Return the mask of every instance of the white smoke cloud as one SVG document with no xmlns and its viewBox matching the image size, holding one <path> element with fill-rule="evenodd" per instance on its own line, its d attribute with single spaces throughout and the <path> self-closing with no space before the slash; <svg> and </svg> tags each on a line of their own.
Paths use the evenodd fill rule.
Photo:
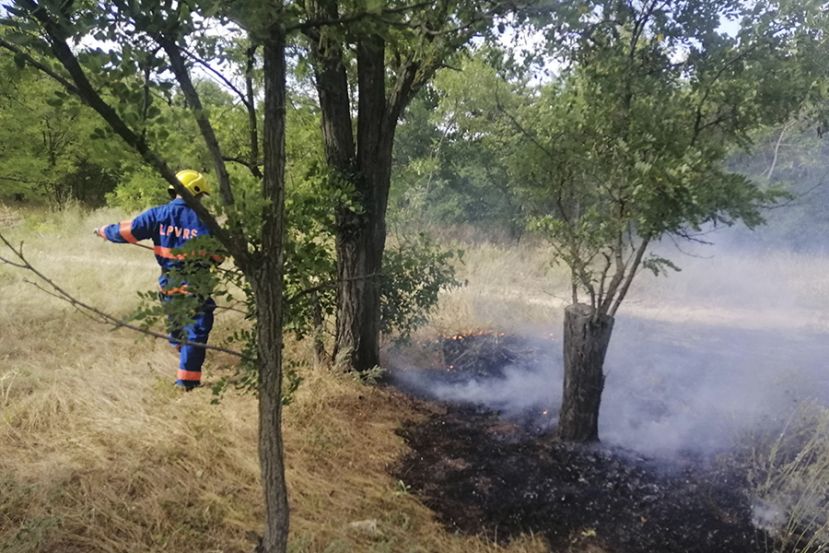
<svg viewBox="0 0 829 553">
<path fill-rule="evenodd" d="M 659 280 L 642 274 L 630 298 L 620 309 L 605 366 L 607 377 L 600 417 L 600 438 L 606 443 L 626 447 L 647 455 L 672 456 L 685 452 L 706 454 L 730 448 L 743 435 L 786 418 L 801 401 L 829 402 L 829 258 L 774 252 L 746 254 L 723 247 L 698 247 L 693 252 L 696 256 L 667 252 L 684 270 Z M 410 363 L 394 374 L 403 387 L 442 401 L 475 403 L 493 409 L 512 419 L 548 407 L 554 421 L 562 395 L 561 341 L 540 341 L 535 363 L 515 363 L 489 379 L 480 376 L 461 382 L 438 378 Z M 546 328 L 535 335 L 546 336 L 551 330 Z"/>
</svg>

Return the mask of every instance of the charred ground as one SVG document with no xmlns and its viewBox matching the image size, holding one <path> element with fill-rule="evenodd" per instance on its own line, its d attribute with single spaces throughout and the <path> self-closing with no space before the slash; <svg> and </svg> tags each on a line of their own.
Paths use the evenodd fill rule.
<svg viewBox="0 0 829 553">
<path fill-rule="evenodd" d="M 603 445 L 577 446 L 556 441 L 549 431 L 552 425 L 547 406 L 536 405 L 522 413 L 499 413 L 471 404 L 428 403 L 429 414 L 424 421 L 410 423 L 400 430 L 412 451 L 396 465 L 393 473 L 431 508 L 445 525 L 465 533 L 483 533 L 501 542 L 528 532 L 544 536 L 554 551 L 634 553 L 753 553 L 773 550 L 772 539 L 752 524 L 752 507 L 744 470 L 731 457 L 728 463 L 691 455 L 669 462 L 647 458 L 633 452 Z M 428 379 L 459 383 L 486 376 L 501 376 L 506 368 L 535 362 L 539 341 L 507 336 L 480 334 L 472 336 L 452 336 L 434 345 L 433 369 L 428 369 Z M 392 375 L 398 387 L 418 392 L 399 370 Z"/>
</svg>

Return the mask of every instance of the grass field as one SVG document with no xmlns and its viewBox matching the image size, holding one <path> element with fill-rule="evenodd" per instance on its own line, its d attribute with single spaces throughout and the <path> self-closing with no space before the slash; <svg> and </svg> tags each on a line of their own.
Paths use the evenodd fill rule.
<svg viewBox="0 0 829 553">
<path fill-rule="evenodd" d="M 230 390 L 217 405 L 208 389 L 178 395 L 172 385 L 178 358 L 166 342 L 108 329 L 24 281 L 32 276 L 0 264 L 0 553 L 160 552 L 250 552 L 254 533 L 261 531 L 262 513 L 256 447 L 256 399 Z M 285 410 L 284 434 L 292 516 L 290 552 L 345 552 L 528 553 L 548 551 L 542 540 L 529 536 L 505 546 L 447 531 L 389 470 L 407 447 L 395 432 L 404 421 L 423 417 L 425 408 L 399 394 L 360 383 L 352 377 L 314 368 L 306 344 L 289 343 L 285 355 L 304 379 L 293 402 Z M 16 244 L 22 241 L 30 262 L 82 300 L 125 318 L 138 303 L 136 292 L 154 288 L 157 268 L 149 251 L 106 243 L 90 235 L 93 227 L 124 218 L 116 210 L 48 212 L 0 207 L 0 230 Z M 778 280 L 764 288 L 759 278 L 743 287 L 711 280 L 702 292 L 688 284 L 712 272 L 703 263 L 689 262 L 684 277 L 672 282 L 645 277 L 623 310 L 654 318 L 760 324 L 784 315 L 792 328 L 826 328 L 829 296 L 826 261 L 785 254 L 768 274 Z M 518 331 L 531 325 L 558 334 L 560 307 L 568 300 L 562 271 L 550 268 L 541 245 L 513 247 L 482 244 L 468 250 L 460 274 L 470 284 L 446 296 L 423 337 L 481 328 Z M 756 470 L 759 496 L 777 504 L 793 502 L 786 523 L 791 532 L 800 532 L 829 488 L 826 437 L 813 432 L 798 441 L 771 440 L 757 449 Z M 205 374 L 208 385 L 233 371 L 233 357 L 210 352 Z M 737 256 L 712 262 L 720 272 L 751 270 L 750 259 Z M 768 310 L 750 309 L 740 294 L 769 294 Z M 217 316 L 216 339 L 234 329 L 235 318 L 226 312 Z M 801 446 L 815 463 L 778 454 Z"/>
<path fill-rule="evenodd" d="M 0 265 L 0 548 L 3 553 L 158 552 L 239 552 L 252 550 L 251 533 L 261 531 L 262 513 L 256 447 L 256 398 L 230 391 L 217 406 L 207 388 L 182 396 L 172 386 L 178 358 L 166 343 L 110 329 L 85 318 L 68 305 L 50 297 L 23 281 L 31 276 Z M 503 548 L 478 538 L 457 536 L 442 529 L 427 510 L 387 470 L 406 447 L 395 433 L 402 421 L 421 416 L 418 408 L 401 396 L 361 384 L 351 377 L 311 368 L 304 346 L 290 345 L 285 356 L 297 365 L 304 380 L 293 403 L 286 408 L 284 431 L 292 513 L 291 552 L 543 552 L 543 543 L 531 537 Z M 15 243 L 22 241 L 30 262 L 83 300 L 121 317 L 137 305 L 136 291 L 153 289 L 156 275 L 155 261 L 144 249 L 105 243 L 90 234 L 93 227 L 122 219 L 115 211 L 47 213 L 0 208 L 0 229 Z M 210 353 L 205 376 L 208 384 L 231 370 L 232 357 Z M 228 332 L 233 318 L 218 316 L 216 337 Z"/>
</svg>

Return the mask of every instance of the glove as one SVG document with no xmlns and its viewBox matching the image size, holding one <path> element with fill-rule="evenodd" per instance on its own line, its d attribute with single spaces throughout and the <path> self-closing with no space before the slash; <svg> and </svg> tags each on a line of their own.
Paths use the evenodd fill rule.
<svg viewBox="0 0 829 553">
<path fill-rule="evenodd" d="M 97 227 L 93 229 L 93 234 L 96 236 L 100 236 L 99 229 L 98 227 Z"/>
</svg>

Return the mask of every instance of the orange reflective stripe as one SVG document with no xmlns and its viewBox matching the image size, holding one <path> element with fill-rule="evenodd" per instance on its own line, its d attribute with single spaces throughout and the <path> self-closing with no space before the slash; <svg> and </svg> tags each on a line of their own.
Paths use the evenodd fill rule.
<svg viewBox="0 0 829 553">
<path fill-rule="evenodd" d="M 165 295 L 180 295 L 178 294 L 190 295 L 191 294 L 188 289 L 188 285 L 184 284 L 183 286 L 174 288 L 167 288 L 169 289 L 162 288 L 161 293 Z"/>
<path fill-rule="evenodd" d="M 183 254 L 173 254 L 173 248 L 159 246 L 155 246 L 154 251 L 157 256 L 168 259 L 183 260 L 187 257 Z M 192 258 L 207 258 L 209 254 L 204 250 L 196 252 L 190 252 L 189 255 Z M 213 260 L 220 263 L 224 261 L 224 257 L 217 255 L 210 255 L 209 257 Z"/>
<path fill-rule="evenodd" d="M 127 221 L 122 221 L 120 224 L 119 232 L 122 238 L 131 243 L 136 243 L 137 241 L 131 231 L 132 220 Z"/>
<path fill-rule="evenodd" d="M 156 256 L 168 259 L 184 260 L 185 256 L 180 254 L 178 255 L 172 253 L 172 249 L 170 248 L 159 246 L 154 246 L 154 252 Z"/>
<path fill-rule="evenodd" d="M 201 372 L 195 371 L 190 371 L 179 369 L 177 373 L 177 379 L 179 380 L 200 382 L 201 378 Z"/>
</svg>

